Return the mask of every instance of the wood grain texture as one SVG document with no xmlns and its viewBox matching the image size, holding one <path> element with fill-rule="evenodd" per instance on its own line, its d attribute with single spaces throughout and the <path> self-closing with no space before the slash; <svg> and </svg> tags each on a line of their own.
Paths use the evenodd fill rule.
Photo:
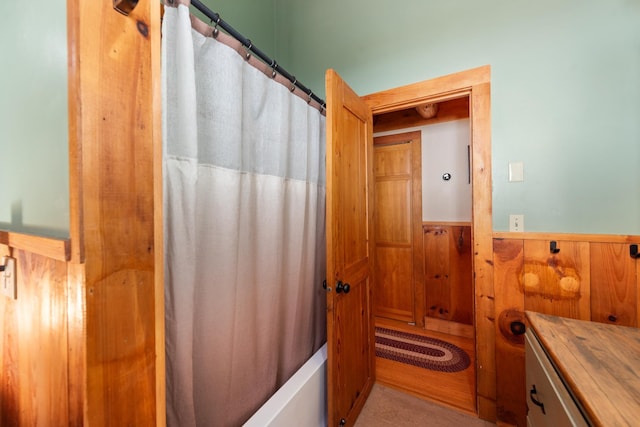
<svg viewBox="0 0 640 427">
<path fill-rule="evenodd" d="M 628 326 L 637 326 L 637 298 L 636 267 L 637 261 L 629 256 L 629 245 L 617 243 L 590 243 L 591 299 L 591 320 L 599 322 Z"/>
<path fill-rule="evenodd" d="M 474 78 L 471 96 L 471 115 L 472 143 L 471 152 L 472 162 L 473 250 L 473 266 L 475 286 L 475 311 L 477 374 L 478 413 L 481 418 L 493 421 L 496 415 L 495 398 L 496 389 L 494 284 L 493 277 L 492 213 L 491 116 L 491 92 L 489 80 L 490 69 L 480 69 Z"/>
<path fill-rule="evenodd" d="M 499 420 L 511 425 L 526 426 L 525 380 L 524 335 L 515 334 L 511 326 L 513 322 L 521 322 L 524 326 L 525 320 L 524 310 L 525 300 L 523 278 L 524 265 L 523 258 L 524 244 L 522 240 L 494 240 L 494 267 L 496 323 L 496 364 L 497 368 L 496 387 L 497 415 Z"/>
<path fill-rule="evenodd" d="M 56 260 L 65 261 L 70 260 L 70 240 L 66 239 L 58 239 L 41 236 L 29 235 L 8 231 L 0 230 L 0 244 L 16 249 L 22 250 L 36 254 L 42 255 Z"/>
<path fill-rule="evenodd" d="M 429 119 L 425 119 L 417 112 L 415 108 L 391 112 L 374 116 L 374 133 L 400 129 L 404 129 L 455 120 L 469 118 L 469 96 L 462 97 L 444 101 L 438 104 L 439 108 L 436 116 Z"/>
<path fill-rule="evenodd" d="M 557 245 L 560 250 L 557 254 L 550 253 L 550 241 L 524 240 L 524 271 L 525 309 L 550 314 L 585 320 L 590 320 L 590 292 L 589 243 L 564 241 Z"/>
<path fill-rule="evenodd" d="M 109 2 L 84 2 L 73 0 L 67 5 L 77 9 L 77 27 L 72 30 L 79 41 L 71 55 L 70 62 L 77 92 L 70 100 L 74 126 L 78 140 L 71 144 L 72 169 L 71 196 L 78 209 L 72 213 L 72 252 L 83 263 L 84 271 L 75 275 L 84 278 L 85 291 L 74 290 L 74 295 L 85 298 L 83 328 L 86 377 L 84 387 L 84 423 L 92 425 L 154 425 L 165 421 L 156 419 L 158 402 L 156 398 L 156 359 L 164 354 L 157 354 L 156 337 L 156 263 L 155 184 L 154 154 L 159 145 L 159 114 L 153 110 L 158 104 L 160 71 L 158 46 L 159 30 L 159 3 L 142 0 L 128 17 L 115 12 Z"/>
<path fill-rule="evenodd" d="M 423 286 L 420 277 L 416 277 L 416 272 L 420 267 L 415 265 L 415 251 L 421 252 L 420 242 L 416 242 L 414 230 L 422 212 L 421 205 L 415 205 L 415 191 L 420 195 L 420 189 L 413 186 L 420 178 L 420 169 L 415 168 L 414 156 L 420 156 L 420 132 L 414 132 L 374 139 L 374 162 L 375 196 L 374 215 L 376 258 L 375 272 L 374 309 L 375 315 L 410 322 L 416 322 L 415 297 L 417 288 Z"/>
<path fill-rule="evenodd" d="M 332 69 L 326 72 L 327 114 L 327 269 L 328 290 L 327 295 L 327 352 L 328 425 L 338 425 L 343 418 L 348 425 L 352 425 L 363 406 L 375 380 L 375 354 L 373 350 L 374 332 L 372 301 L 372 283 L 375 279 L 373 268 L 375 262 L 373 213 L 371 208 L 374 197 L 372 116 L 370 110 Z M 338 293 L 335 287 L 338 280 L 350 284 L 350 293 Z"/>
<path fill-rule="evenodd" d="M 68 370 L 67 285 L 67 274 L 65 262 L 51 259 L 40 255 L 13 249 L 11 255 L 16 259 L 18 295 L 16 301 L 0 295 L 0 324 L 3 339 L 0 343 L 1 375 L 0 424 L 9 426 L 34 425 L 80 425 L 81 420 L 70 418 L 70 402 L 67 392 L 71 376 L 76 374 Z"/>
<path fill-rule="evenodd" d="M 636 328 L 618 326 L 554 316 L 531 312 L 527 312 L 527 316 L 537 337 L 568 388 L 586 412 L 589 421 L 595 426 L 636 425 L 640 415 L 640 375 L 637 368 L 640 364 L 640 330 Z"/>
<path fill-rule="evenodd" d="M 374 114 L 379 114 L 414 107 L 425 103 L 443 101 L 461 97 L 461 95 L 470 93 L 472 87 L 486 83 L 490 81 L 490 66 L 487 65 L 466 71 L 452 74 L 404 86 L 368 95 L 363 98 L 371 108 Z"/>
<path fill-rule="evenodd" d="M 423 224 L 425 262 L 425 294 L 426 316 L 465 324 L 473 325 L 473 293 L 471 243 L 471 226 Z"/>
</svg>

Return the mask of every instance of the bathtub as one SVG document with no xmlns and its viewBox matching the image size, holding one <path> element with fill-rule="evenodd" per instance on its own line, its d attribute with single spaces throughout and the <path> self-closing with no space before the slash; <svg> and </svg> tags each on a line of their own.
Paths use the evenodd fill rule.
<svg viewBox="0 0 640 427">
<path fill-rule="evenodd" d="M 301 426 L 310 427 L 323 427 L 327 426 L 326 376 L 327 344 L 325 343 L 243 426 L 247 427 L 297 427 Z"/>
</svg>

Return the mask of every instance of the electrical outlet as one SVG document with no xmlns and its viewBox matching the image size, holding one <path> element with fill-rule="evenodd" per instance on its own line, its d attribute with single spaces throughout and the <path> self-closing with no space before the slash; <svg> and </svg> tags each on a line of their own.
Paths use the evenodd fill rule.
<svg viewBox="0 0 640 427">
<path fill-rule="evenodd" d="M 512 232 L 523 232 L 524 230 L 524 215 L 510 215 L 509 220 L 509 231 Z"/>
<path fill-rule="evenodd" d="M 0 273 L 1 282 L 0 280 L 0 285 L 2 285 L 2 293 L 7 297 L 13 299 L 17 299 L 17 290 L 16 267 L 16 259 L 11 257 L 5 256 L 2 260 L 2 264 L 5 270 Z"/>
</svg>

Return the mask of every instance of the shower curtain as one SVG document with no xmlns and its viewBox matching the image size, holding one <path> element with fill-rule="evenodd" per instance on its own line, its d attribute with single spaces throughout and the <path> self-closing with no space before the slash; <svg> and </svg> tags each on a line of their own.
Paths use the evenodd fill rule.
<svg viewBox="0 0 640 427">
<path fill-rule="evenodd" d="M 188 7 L 180 4 L 177 8 L 166 7 L 163 22 L 163 108 L 165 215 L 167 414 L 168 426 L 240 426 L 326 341 L 324 292 L 322 287 L 325 271 L 325 243 L 324 118 L 319 111 L 253 66 L 229 46 L 193 30 Z"/>
</svg>

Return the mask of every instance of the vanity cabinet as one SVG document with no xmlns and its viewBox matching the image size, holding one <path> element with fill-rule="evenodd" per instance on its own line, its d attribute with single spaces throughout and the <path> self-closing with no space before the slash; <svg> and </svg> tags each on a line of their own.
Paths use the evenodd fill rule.
<svg viewBox="0 0 640 427">
<path fill-rule="evenodd" d="M 528 412 L 527 417 L 527 425 L 531 427 L 552 426 L 588 426 L 581 412 L 532 331 L 529 329 L 525 335 L 525 355 L 527 399 Z"/>
<path fill-rule="evenodd" d="M 525 347 L 527 415 L 527 425 L 532 427 L 551 426 L 624 426 L 638 425 L 640 416 L 640 328 L 610 325 L 597 322 L 585 321 L 527 311 L 526 316 L 529 326 L 525 335 Z"/>
</svg>

